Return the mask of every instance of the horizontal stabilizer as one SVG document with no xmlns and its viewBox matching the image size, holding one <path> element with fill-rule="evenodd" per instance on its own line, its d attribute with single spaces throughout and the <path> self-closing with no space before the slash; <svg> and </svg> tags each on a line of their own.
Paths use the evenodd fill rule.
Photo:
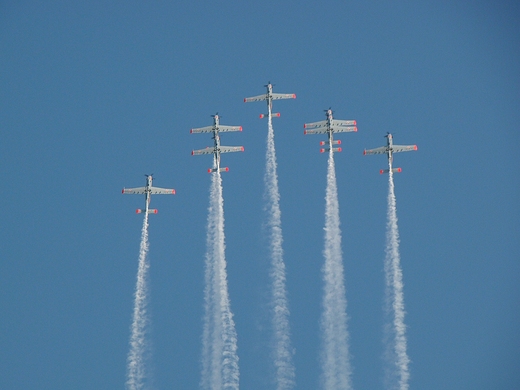
<svg viewBox="0 0 520 390">
<path fill-rule="evenodd" d="M 332 145 L 337 145 L 341 144 L 341 140 L 333 140 L 332 143 Z M 325 144 L 330 144 L 330 141 L 321 141 L 320 144 L 320 146 L 327 145 Z"/>
<path fill-rule="evenodd" d="M 216 168 L 212 168 L 208 169 L 208 173 L 211 173 L 219 171 L 222 172 L 229 172 L 229 168 L 227 167 L 223 167 L 217 170 Z"/>
<path fill-rule="evenodd" d="M 331 149 L 331 148 L 321 148 L 320 151 L 320 153 L 324 153 L 326 151 L 330 151 Z M 332 148 L 332 150 L 334 152 L 341 152 L 342 150 L 342 148 L 340 147 L 336 148 Z"/>
<path fill-rule="evenodd" d="M 394 173 L 398 173 L 402 172 L 402 168 L 393 168 L 392 171 Z M 385 170 L 380 170 L 380 174 L 389 173 L 389 169 L 383 169 Z"/>
<path fill-rule="evenodd" d="M 272 117 L 279 117 L 281 116 L 280 113 L 272 113 L 272 115 L 271 113 Z M 260 119 L 264 118 L 268 116 L 268 114 L 260 114 Z"/>
<path fill-rule="evenodd" d="M 156 209 L 148 209 L 148 214 L 157 214 L 158 212 L 158 210 Z M 136 212 L 138 214 L 143 213 L 147 210 L 140 209 L 137 209 Z"/>
</svg>

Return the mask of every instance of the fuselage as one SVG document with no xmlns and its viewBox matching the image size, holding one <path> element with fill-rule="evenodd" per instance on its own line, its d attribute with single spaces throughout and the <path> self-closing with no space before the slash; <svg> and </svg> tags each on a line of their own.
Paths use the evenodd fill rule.
<svg viewBox="0 0 520 390">
<path fill-rule="evenodd" d="M 331 109 L 327 109 L 329 110 L 326 110 L 327 120 L 327 132 L 329 141 L 329 145 L 332 147 L 333 136 L 332 125 L 333 117 L 333 113 Z"/>
<path fill-rule="evenodd" d="M 393 160 L 393 138 L 392 134 L 388 133 L 386 136 L 387 140 L 387 152 L 389 163 L 392 164 Z"/>
<path fill-rule="evenodd" d="M 213 137 L 214 141 L 214 157 L 215 167 L 220 170 L 220 146 L 219 125 L 219 116 L 217 113 L 214 117 Z"/>
</svg>

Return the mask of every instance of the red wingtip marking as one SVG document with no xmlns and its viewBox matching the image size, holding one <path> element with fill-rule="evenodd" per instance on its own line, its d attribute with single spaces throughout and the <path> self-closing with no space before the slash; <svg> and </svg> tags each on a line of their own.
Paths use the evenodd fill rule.
<svg viewBox="0 0 520 390">
<path fill-rule="evenodd" d="M 364 150 L 363 155 L 366 155 L 366 150 Z"/>
<path fill-rule="evenodd" d="M 136 210 L 136 214 L 138 214 L 142 211 L 139 209 L 138 209 Z"/>
<path fill-rule="evenodd" d="M 192 150 L 191 155 L 194 155 L 194 151 L 193 152 Z"/>
<path fill-rule="evenodd" d="M 176 192 L 174 188 L 172 191 L 172 194 L 176 194 Z"/>
<path fill-rule="evenodd" d="M 306 124 L 304 124 L 303 128 L 304 126 L 304 130 L 306 128 Z"/>
<path fill-rule="evenodd" d="M 340 144 L 341 144 L 341 140 L 338 140 L 337 143 Z"/>
<path fill-rule="evenodd" d="M 242 153 L 244 151 L 244 147 L 242 145 L 241 149 Z"/>
<path fill-rule="evenodd" d="M 353 131 L 356 132 L 358 131 L 357 127 L 355 127 Z"/>
<path fill-rule="evenodd" d="M 194 133 L 193 132 L 193 129 L 190 129 L 190 134 Z"/>
<path fill-rule="evenodd" d="M 122 189 L 122 193 L 124 194 L 125 190 L 126 189 Z"/>
<path fill-rule="evenodd" d="M 242 131 L 242 126 L 240 126 L 239 129 L 239 131 Z"/>
<path fill-rule="evenodd" d="M 397 172 L 402 172 L 402 168 L 397 168 Z"/>
<path fill-rule="evenodd" d="M 354 119 L 353 124 L 356 125 L 357 125 L 357 123 Z"/>
<path fill-rule="evenodd" d="M 227 166 L 225 169 L 226 172 L 229 172 L 229 168 Z"/>
<path fill-rule="evenodd" d="M 325 143 L 325 141 L 320 141 L 320 146 L 323 146 Z"/>
<path fill-rule="evenodd" d="M 414 150 L 418 150 L 417 145 L 414 145 Z"/>
<path fill-rule="evenodd" d="M 264 114 L 260 114 L 259 117 L 259 118 L 263 119 L 261 118 L 264 118 Z"/>
<path fill-rule="evenodd" d="M 211 173 L 212 171 L 212 169 L 208 169 L 208 173 Z"/>
<path fill-rule="evenodd" d="M 276 117 L 280 117 L 281 115 L 282 114 L 278 113 L 277 112 Z"/>
<path fill-rule="evenodd" d="M 158 211 L 156 208 L 154 211 L 154 214 L 157 214 L 158 212 Z"/>
<path fill-rule="evenodd" d="M 292 95 L 294 99 L 296 98 L 296 94 L 294 94 Z"/>
<path fill-rule="evenodd" d="M 340 146 L 337 151 L 340 152 L 342 151 L 342 149 Z"/>
<path fill-rule="evenodd" d="M 384 172 L 384 170 L 380 170 L 380 174 L 383 174 Z"/>
<path fill-rule="evenodd" d="M 246 102 L 247 98 L 244 98 L 244 102 Z"/>
<path fill-rule="evenodd" d="M 307 135 L 307 130 L 303 130 L 303 135 Z"/>
<path fill-rule="evenodd" d="M 320 148 L 320 153 L 322 153 L 326 150 L 322 148 L 321 150 Z"/>
</svg>

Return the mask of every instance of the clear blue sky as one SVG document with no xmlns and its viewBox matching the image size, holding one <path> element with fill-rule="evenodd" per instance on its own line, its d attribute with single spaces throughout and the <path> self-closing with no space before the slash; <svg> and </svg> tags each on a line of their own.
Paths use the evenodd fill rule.
<svg viewBox="0 0 520 390">
<path fill-rule="evenodd" d="M 418 144 L 418 152 L 395 155 L 395 165 L 404 168 L 395 178 L 400 235 L 412 389 L 511 389 L 520 387 L 520 250 L 520 187 L 518 178 L 520 133 L 520 5 L 513 1 L 426 1 L 378 2 L 356 1 L 207 2 L 125 1 L 86 2 L 2 1 L 0 7 L 0 191 L 3 207 L 0 229 L 0 389 L 123 389 L 142 219 L 133 212 L 144 203 L 143 197 L 121 195 L 121 188 L 145 185 L 144 173 L 155 173 L 155 185 L 177 189 L 175 197 L 154 196 L 151 205 L 160 212 L 150 218 L 151 302 L 154 380 L 157 389 L 195 389 L 199 384 L 202 322 L 203 266 L 211 157 L 190 157 L 191 150 L 211 145 L 209 136 L 188 134 L 190 128 L 211 125 L 210 115 L 218 111 L 224 124 L 243 126 L 243 132 L 222 135 L 223 144 L 245 146 L 245 153 L 224 155 L 223 162 L 231 171 L 223 175 L 230 298 L 237 327 L 242 389 L 272 389 L 269 362 L 268 265 L 263 206 L 263 183 L 267 122 L 258 118 L 265 105 L 243 103 L 243 97 L 261 94 L 267 81 L 275 83 L 274 92 L 296 93 L 298 98 L 274 103 L 282 118 L 274 119 L 286 265 L 298 389 L 316 389 L 320 372 L 318 363 L 326 156 L 319 154 L 319 136 L 303 136 L 303 123 L 325 119 L 323 110 L 332 106 L 337 119 L 357 119 L 359 132 L 341 135 L 343 150 L 336 158 L 354 384 L 355 389 L 382 389 L 383 268 L 386 213 L 387 178 L 377 172 L 387 164 L 383 156 L 362 156 L 363 149 L 382 146 L 386 131 L 393 132 L 397 144 Z"/>
</svg>

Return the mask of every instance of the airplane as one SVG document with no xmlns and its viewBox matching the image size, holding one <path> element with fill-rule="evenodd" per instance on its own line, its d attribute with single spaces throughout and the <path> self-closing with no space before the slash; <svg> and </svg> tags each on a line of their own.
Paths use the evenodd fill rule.
<svg viewBox="0 0 520 390">
<path fill-rule="evenodd" d="M 208 169 L 208 173 L 217 172 L 229 172 L 229 167 L 220 167 L 220 154 L 223 153 L 244 151 L 244 146 L 221 146 L 219 132 L 223 132 L 242 131 L 242 126 L 224 126 L 219 123 L 220 118 L 218 114 L 212 115 L 214 122 L 213 126 L 208 126 L 200 128 L 195 128 L 190 130 L 190 133 L 206 133 L 213 132 L 214 148 L 208 147 L 204 149 L 192 151 L 192 155 L 214 154 L 214 168 Z"/>
<path fill-rule="evenodd" d="M 363 155 L 378 154 L 387 154 L 388 158 L 389 164 L 390 169 L 380 170 L 380 174 L 389 173 L 391 168 L 392 173 L 402 172 L 402 168 L 392 168 L 393 158 L 393 153 L 409 151 L 417 151 L 417 145 L 393 145 L 393 137 L 391 133 L 387 132 L 385 136 L 387 139 L 387 145 L 382 147 L 377 148 L 368 150 L 365 149 Z"/>
<path fill-rule="evenodd" d="M 343 151 L 341 147 L 334 147 L 332 146 L 341 144 L 341 140 L 333 140 L 333 133 L 344 132 L 357 132 L 356 121 L 354 120 L 337 120 L 333 119 L 333 112 L 330 107 L 328 110 L 324 110 L 326 113 L 327 119 L 322 121 L 304 124 L 304 134 L 328 134 L 328 140 L 319 142 L 321 146 L 328 145 L 326 148 L 321 148 L 320 153 L 327 151 L 339 152 Z"/>
<path fill-rule="evenodd" d="M 122 193 L 125 194 L 145 194 L 145 209 L 137 209 L 136 212 L 138 214 L 140 213 L 157 214 L 158 210 L 156 209 L 149 209 L 149 206 L 151 198 L 151 194 L 174 194 L 176 193 L 174 189 L 167 189 L 163 188 L 153 187 L 152 183 L 153 181 L 153 174 L 148 175 L 144 175 L 147 177 L 146 187 L 130 188 L 123 188 Z"/>
<path fill-rule="evenodd" d="M 253 102 L 266 100 L 268 108 L 268 114 L 260 114 L 260 118 L 276 116 L 274 117 L 280 117 L 280 113 L 272 113 L 272 101 L 282 99 L 295 99 L 297 94 L 291 94 L 273 93 L 272 90 L 273 85 L 269 81 L 268 84 L 263 86 L 267 88 L 267 93 L 265 94 L 247 98 L 244 99 L 244 102 Z"/>
</svg>

